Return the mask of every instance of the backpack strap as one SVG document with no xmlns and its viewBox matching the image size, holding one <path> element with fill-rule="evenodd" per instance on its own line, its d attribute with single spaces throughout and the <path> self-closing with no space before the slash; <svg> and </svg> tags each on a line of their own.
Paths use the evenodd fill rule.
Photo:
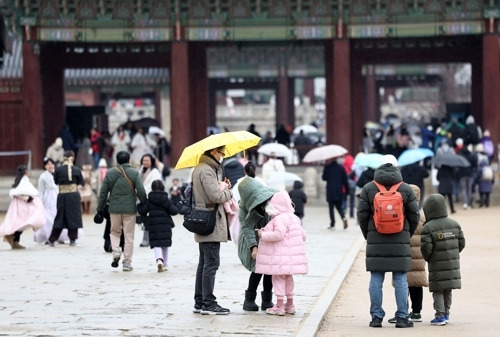
<svg viewBox="0 0 500 337">
<path fill-rule="evenodd" d="M 388 191 L 387 188 L 385 186 L 378 183 L 374 180 L 373 179 L 373 183 L 376 185 L 380 192 L 396 192 L 397 189 L 401 186 L 403 182 L 402 181 L 396 184 L 392 185 L 390 189 Z"/>
</svg>

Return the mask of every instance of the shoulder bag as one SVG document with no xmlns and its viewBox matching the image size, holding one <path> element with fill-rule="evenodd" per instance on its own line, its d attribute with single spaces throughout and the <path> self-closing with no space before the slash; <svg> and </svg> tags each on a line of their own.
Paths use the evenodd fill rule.
<svg viewBox="0 0 500 337">
<path fill-rule="evenodd" d="M 208 235 L 214 232 L 216 220 L 216 216 L 218 205 L 215 205 L 214 210 L 208 210 L 196 209 L 194 203 L 193 192 L 192 192 L 188 203 L 184 203 L 183 207 L 184 219 L 183 226 L 189 231 L 196 234 L 203 235 Z M 185 209 L 186 207 L 190 207 L 190 209 Z"/>
</svg>

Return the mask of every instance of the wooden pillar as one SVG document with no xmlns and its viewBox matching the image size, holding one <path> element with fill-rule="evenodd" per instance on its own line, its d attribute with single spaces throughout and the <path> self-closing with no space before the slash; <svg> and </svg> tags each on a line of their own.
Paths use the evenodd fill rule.
<svg viewBox="0 0 500 337">
<path fill-rule="evenodd" d="M 482 83 L 483 93 L 482 97 L 483 103 L 483 118 L 482 122 L 483 129 L 489 129 L 493 143 L 497 145 L 500 141 L 500 135 L 497 133 L 500 128 L 500 115 L 497 111 L 500 106 L 500 45 L 499 36 L 496 34 L 488 34 L 483 36 L 483 54 L 482 77 Z"/>
<path fill-rule="evenodd" d="M 172 122 L 171 139 L 172 149 L 170 159 L 173 167 L 182 153 L 183 149 L 193 143 L 196 136 L 194 131 L 193 124 L 194 118 L 191 113 L 191 108 L 193 95 L 191 90 L 189 78 L 189 63 L 188 42 L 173 42 L 171 45 L 171 64 L 170 68 L 171 78 L 171 118 Z"/>
<path fill-rule="evenodd" d="M 44 134 L 43 125 L 55 124 L 48 122 L 53 119 L 48 119 L 44 124 L 44 116 L 42 114 L 42 96 L 41 83 L 40 60 L 39 55 L 35 54 L 33 44 L 29 42 L 23 42 L 22 48 L 23 60 L 23 86 L 22 90 L 23 104 L 23 116 L 18 116 L 24 120 L 24 129 L 27 137 L 23 137 L 19 145 L 19 149 L 26 150 L 28 149 L 32 151 L 32 167 L 38 169 L 43 166 L 43 158 L 45 154 L 46 146 L 46 138 Z"/>
<path fill-rule="evenodd" d="M 276 119 L 277 125 L 284 124 L 288 129 L 293 127 L 295 123 L 294 96 L 295 89 L 294 88 L 294 78 L 288 78 L 285 73 L 279 78 L 278 87 L 278 91 L 276 99 Z"/>
<path fill-rule="evenodd" d="M 325 47 L 326 99 L 326 132 L 328 144 L 338 144 L 345 147 L 352 153 L 352 132 L 351 109 L 351 84 L 350 61 L 350 44 L 348 39 L 337 39 L 332 41 L 328 41 Z"/>
<path fill-rule="evenodd" d="M 363 84 L 364 80 L 362 72 L 362 64 L 358 62 L 352 62 L 351 65 L 352 95 L 351 102 L 351 120 L 352 126 L 350 129 L 352 133 L 349 150 L 354 157 L 358 152 L 362 151 L 363 127 L 366 120 L 367 120 L 364 111 L 366 105 L 371 98 L 370 96 L 363 101 L 363 97 L 368 95 L 364 92 L 364 88 Z"/>
<path fill-rule="evenodd" d="M 192 108 L 193 116 L 195 117 L 193 121 L 195 129 L 196 137 L 195 141 L 202 139 L 207 135 L 207 125 L 216 125 L 216 119 L 215 112 L 210 114 L 208 102 L 208 85 L 207 72 L 206 51 L 206 47 L 204 43 L 196 42 L 189 42 L 189 67 L 191 86 L 191 98 L 193 103 Z"/>
<path fill-rule="evenodd" d="M 43 76 L 41 76 L 41 93 L 42 100 L 41 104 L 43 113 L 45 132 L 43 144 L 45 150 L 54 142 L 66 120 L 65 102 L 64 67 L 61 63 L 58 57 L 54 57 L 54 53 L 58 54 L 61 49 L 55 49 L 51 46 L 46 48 L 42 45 L 40 49 L 40 63 L 43 70 Z"/>
</svg>

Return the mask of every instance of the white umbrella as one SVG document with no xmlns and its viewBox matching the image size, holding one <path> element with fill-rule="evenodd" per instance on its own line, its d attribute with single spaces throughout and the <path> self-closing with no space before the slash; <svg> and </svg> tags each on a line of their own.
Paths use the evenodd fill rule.
<svg viewBox="0 0 500 337">
<path fill-rule="evenodd" d="M 268 156 L 273 154 L 277 157 L 288 157 L 292 155 L 292 153 L 290 149 L 284 145 L 279 143 L 268 143 L 259 147 L 258 152 Z"/>
<path fill-rule="evenodd" d="M 282 188 L 283 187 L 288 187 L 293 186 L 294 182 L 297 181 L 302 181 L 302 178 L 296 174 L 289 172 L 279 172 L 274 174 L 266 181 L 266 185 L 271 188 L 278 189 Z"/>
<path fill-rule="evenodd" d="M 316 162 L 324 161 L 330 159 L 342 156 L 348 153 L 347 149 L 339 145 L 332 144 L 326 145 L 314 148 L 307 153 L 304 157 L 303 162 L 309 163 Z"/>
<path fill-rule="evenodd" d="M 161 137 L 165 137 L 165 132 L 160 128 L 156 126 L 151 126 L 150 128 L 149 126 L 148 133 L 151 135 L 159 134 Z"/>
<path fill-rule="evenodd" d="M 301 130 L 302 130 L 304 134 L 315 132 L 318 132 L 318 130 L 315 126 L 308 124 L 303 124 L 305 125 L 301 125 L 295 128 L 293 131 L 294 134 L 299 134 Z"/>
</svg>

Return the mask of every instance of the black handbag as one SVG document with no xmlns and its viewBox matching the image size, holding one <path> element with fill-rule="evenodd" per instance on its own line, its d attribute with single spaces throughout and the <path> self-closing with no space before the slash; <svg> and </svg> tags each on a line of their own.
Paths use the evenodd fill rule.
<svg viewBox="0 0 500 337">
<path fill-rule="evenodd" d="M 194 207 L 193 196 L 192 192 L 190 198 L 188 202 L 183 203 L 183 209 L 184 219 L 183 226 L 189 231 L 196 234 L 203 235 L 208 235 L 214 232 L 216 220 L 216 216 L 218 205 L 215 206 L 213 210 L 207 210 L 197 209 Z M 190 207 L 189 211 L 185 208 Z"/>
</svg>

